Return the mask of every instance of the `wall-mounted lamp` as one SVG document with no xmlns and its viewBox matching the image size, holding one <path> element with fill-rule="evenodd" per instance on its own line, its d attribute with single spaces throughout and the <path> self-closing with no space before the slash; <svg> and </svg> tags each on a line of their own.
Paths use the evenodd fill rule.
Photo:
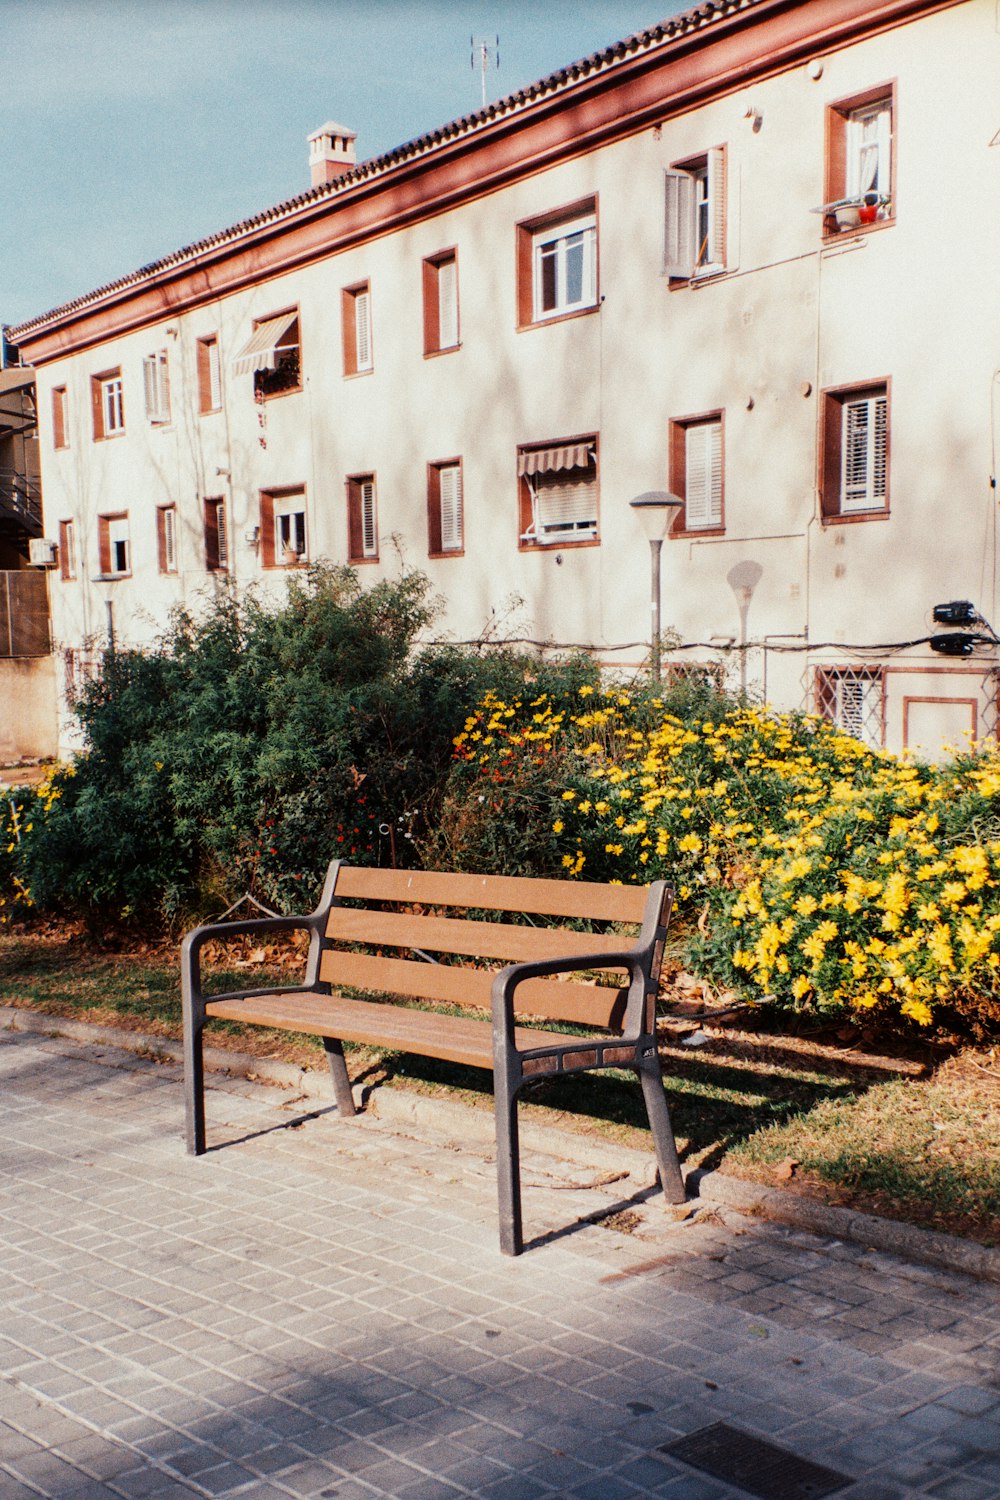
<svg viewBox="0 0 1000 1500">
<path fill-rule="evenodd" d="M 245 534 L 245 540 L 250 546 L 255 547 L 259 544 L 260 536 L 260 526 L 254 525 L 247 530 Z"/>
<path fill-rule="evenodd" d="M 745 111 L 744 118 L 749 121 L 753 132 L 758 133 L 761 129 L 763 118 L 762 112 L 754 106 L 750 104 Z"/>
<path fill-rule="evenodd" d="M 651 558 L 651 645 L 650 666 L 651 678 L 655 683 L 661 680 L 661 557 L 663 540 L 671 514 L 684 507 L 684 500 L 668 491 L 646 491 L 629 502 L 649 541 Z"/>
<path fill-rule="evenodd" d="M 223 477 L 230 478 L 231 472 L 229 469 L 221 467 L 216 467 L 215 473 L 217 477 Z"/>
</svg>

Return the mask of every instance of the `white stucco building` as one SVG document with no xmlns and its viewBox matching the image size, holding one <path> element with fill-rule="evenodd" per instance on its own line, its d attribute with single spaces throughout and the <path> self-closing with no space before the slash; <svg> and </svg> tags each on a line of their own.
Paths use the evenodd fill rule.
<svg viewBox="0 0 1000 1500">
<path fill-rule="evenodd" d="M 925 747 L 997 731 L 996 652 L 981 621 L 967 623 L 969 655 L 945 655 L 927 639 L 959 631 L 932 619 L 935 604 L 966 599 L 983 621 L 998 618 L 996 453 L 1000 403 L 1000 34 L 994 0 L 714 0 L 387 155 L 356 166 L 353 132 L 331 121 L 310 139 L 311 190 L 11 331 L 37 372 L 46 526 L 59 551 L 51 588 L 53 633 L 72 674 L 108 636 L 136 645 L 156 637 L 172 604 L 192 601 L 220 574 L 281 589 L 288 570 L 320 558 L 353 562 L 374 577 L 406 564 L 425 570 L 448 603 L 441 630 L 466 639 L 501 617 L 505 633 L 593 646 L 607 663 L 639 666 L 649 637 L 649 549 L 628 501 L 646 490 L 669 490 L 683 499 L 663 548 L 663 624 L 683 647 L 670 661 L 721 663 L 727 677 L 783 707 L 816 706 L 875 745 Z"/>
</svg>

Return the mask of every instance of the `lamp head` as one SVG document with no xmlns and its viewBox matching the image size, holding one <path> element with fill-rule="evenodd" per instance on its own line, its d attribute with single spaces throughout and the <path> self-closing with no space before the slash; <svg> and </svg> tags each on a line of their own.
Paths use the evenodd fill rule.
<svg viewBox="0 0 1000 1500">
<path fill-rule="evenodd" d="M 669 491 L 646 491 L 628 502 L 650 541 L 662 538 L 666 531 L 670 515 L 684 505 L 684 500 Z"/>
</svg>

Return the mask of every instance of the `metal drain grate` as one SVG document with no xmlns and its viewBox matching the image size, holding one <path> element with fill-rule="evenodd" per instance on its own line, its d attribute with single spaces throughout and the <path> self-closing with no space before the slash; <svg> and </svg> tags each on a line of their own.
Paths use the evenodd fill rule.
<svg viewBox="0 0 1000 1500">
<path fill-rule="evenodd" d="M 773 1444 L 722 1423 L 716 1423 L 678 1440 L 660 1446 L 658 1451 L 726 1482 L 741 1487 L 761 1500 L 812 1500 L 832 1494 L 853 1481 L 851 1477 L 813 1463 Z"/>
</svg>

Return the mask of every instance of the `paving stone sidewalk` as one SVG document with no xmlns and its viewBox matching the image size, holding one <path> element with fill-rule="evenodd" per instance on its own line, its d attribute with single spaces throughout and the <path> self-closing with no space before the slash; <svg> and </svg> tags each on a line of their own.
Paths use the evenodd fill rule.
<svg viewBox="0 0 1000 1500">
<path fill-rule="evenodd" d="M 351 1121 L 272 1087 L 213 1077 L 209 1097 L 211 1152 L 196 1161 L 183 1155 L 177 1067 L 57 1038 L 0 1032 L 0 1500 L 223 1496 L 263 1500 L 571 1497 L 592 1500 L 654 1494 L 678 1500 L 744 1500 L 749 1493 L 658 1452 L 661 1446 L 720 1421 L 847 1477 L 835 1493 L 847 1500 L 995 1500 L 1000 1494 L 1000 1296 L 996 1287 L 794 1230 L 716 1212 L 675 1220 L 648 1190 L 533 1153 L 526 1160 L 528 1253 L 514 1261 L 498 1254 L 492 1163 L 484 1147 L 363 1117 Z"/>
</svg>

